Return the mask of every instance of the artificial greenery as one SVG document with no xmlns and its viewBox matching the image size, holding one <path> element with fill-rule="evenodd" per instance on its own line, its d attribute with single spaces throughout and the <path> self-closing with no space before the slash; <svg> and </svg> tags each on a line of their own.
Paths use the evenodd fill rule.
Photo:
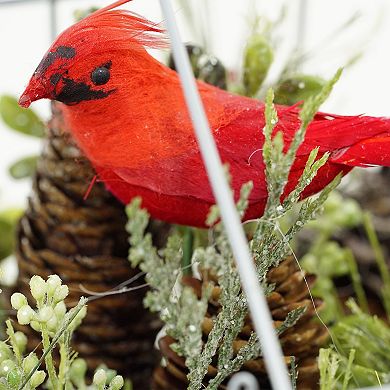
<svg viewBox="0 0 390 390">
<path fill-rule="evenodd" d="M 390 271 L 387 265 L 386 261 L 373 225 L 372 219 L 370 214 L 367 211 L 363 216 L 363 221 L 366 233 L 372 248 L 374 252 L 375 258 L 382 280 L 383 284 L 381 289 L 382 295 L 382 299 L 383 303 L 387 316 L 388 320 L 390 320 Z"/>
<path fill-rule="evenodd" d="M 351 199 L 344 199 L 338 192 L 333 192 L 324 204 L 323 213 L 307 225 L 304 233 L 310 236 L 310 244 L 301 258 L 300 262 L 304 270 L 318 277 L 311 291 L 314 297 L 320 297 L 325 303 L 321 313 L 321 320 L 328 324 L 341 319 L 344 315 L 344 311 L 342 303 L 339 298 L 337 289 L 334 283 L 334 278 L 345 276 L 349 276 L 352 280 L 359 304 L 367 311 L 367 300 L 363 289 L 361 285 L 360 275 L 357 269 L 356 262 L 351 250 L 340 245 L 340 244 L 332 238 L 343 230 L 353 228 L 358 226 L 362 223 L 363 217 L 363 213 L 357 202 Z M 292 246 L 301 245 L 304 241 L 298 239 Z"/>
<path fill-rule="evenodd" d="M 302 267 L 308 272 L 317 275 L 317 279 L 311 291 L 314 297 L 319 297 L 326 303 L 319 314 L 322 321 L 328 324 L 331 341 L 329 348 L 320 350 L 319 363 L 321 380 L 320 385 L 321 390 L 338 389 L 344 390 L 369 386 L 379 386 L 390 382 L 389 345 L 390 328 L 388 323 L 377 317 L 370 314 L 370 309 L 356 262 L 351 250 L 342 246 L 334 238 L 344 230 L 351 229 L 363 225 L 377 261 L 378 268 L 382 277 L 382 302 L 387 314 L 390 300 L 387 292 L 389 288 L 389 271 L 369 214 L 363 211 L 355 200 L 343 198 L 338 192 L 333 192 L 324 204 L 323 213 L 307 225 L 303 233 L 310 238 L 310 244 L 301 259 Z M 341 276 L 349 277 L 352 283 L 357 301 L 349 300 L 346 305 L 341 301 L 333 279 Z M 303 243 L 302 237 L 292 244 L 294 248 Z"/>
<path fill-rule="evenodd" d="M 29 136 L 40 138 L 44 137 L 45 126 L 43 121 L 33 109 L 25 109 L 20 107 L 16 98 L 8 95 L 2 95 L 0 98 L 0 117 L 10 130 Z M 18 180 L 30 177 L 36 172 L 37 156 L 34 155 L 22 158 L 11 165 L 8 170 L 9 173 L 13 178 Z"/>
<path fill-rule="evenodd" d="M 6 320 L 6 327 L 7 341 L 0 341 L 0 390 L 10 390 L 14 389 L 23 390 L 35 389 L 43 384 L 46 388 L 56 390 L 88 389 L 95 390 L 120 390 L 124 384 L 123 377 L 116 375 L 115 371 L 102 367 L 98 368 L 94 374 L 92 386 L 87 386 L 86 381 L 87 365 L 83 359 L 77 357 L 77 352 L 73 351 L 70 345 L 72 334 L 79 325 L 86 314 L 86 307 L 87 299 L 81 298 L 79 302 L 74 308 L 67 310 L 64 300 L 68 295 L 69 291 L 67 286 L 62 284 L 61 279 L 56 275 L 50 275 L 46 281 L 38 276 L 33 276 L 30 281 L 30 292 L 36 303 L 34 308 L 29 305 L 25 296 L 20 293 L 14 293 L 11 297 L 11 305 L 16 311 L 17 322 L 21 325 L 28 325 L 40 334 L 42 338 L 43 353 L 39 358 L 35 351 L 25 355 L 27 339 L 23 333 L 15 330 L 11 320 Z M 53 350 L 57 350 L 60 357 L 58 367 L 54 363 Z M 41 367 L 44 362 L 45 368 Z"/>
<path fill-rule="evenodd" d="M 3 120 L 10 128 L 23 134 L 35 137 L 42 138 L 44 135 L 44 130 L 45 126 L 44 123 L 33 110 L 29 109 L 24 109 L 19 106 L 16 98 L 8 95 L 3 95 L 0 99 L 0 116 Z"/>
<path fill-rule="evenodd" d="M 218 58 L 211 54 L 206 52 L 202 47 L 192 44 L 186 44 L 186 48 L 194 74 L 196 78 L 205 82 L 216 86 L 222 89 L 227 89 L 227 73 L 225 68 L 221 61 Z M 176 70 L 174 59 L 171 53 L 168 59 L 168 66 L 173 69 Z"/>
<path fill-rule="evenodd" d="M 38 160 L 38 156 L 33 156 L 25 157 L 19 160 L 12 164 L 9 168 L 9 172 L 11 176 L 15 179 L 22 179 L 33 176 L 34 172 L 35 173 Z"/>
<path fill-rule="evenodd" d="M 249 39 L 246 47 L 244 51 L 243 68 L 243 78 L 244 94 L 248 96 L 255 96 L 259 90 L 263 83 L 273 62 L 274 56 L 273 50 L 265 33 L 255 32 Z"/>
<path fill-rule="evenodd" d="M 325 80 L 317 76 L 308 75 L 302 74 L 295 74 L 287 77 L 283 76 L 283 77 L 279 82 L 275 91 L 275 102 L 279 104 L 292 105 L 305 100 L 309 97 L 318 94 L 325 85 Z"/>
<path fill-rule="evenodd" d="M 324 299 L 328 307 L 321 315 L 322 320 L 335 324 L 329 328 L 333 344 L 327 349 L 320 350 L 319 363 L 321 378 L 321 390 L 336 389 L 349 389 L 373 386 L 379 386 L 390 383 L 390 327 L 388 323 L 374 315 L 370 315 L 370 310 L 356 265 L 355 261 L 349 249 L 339 247 L 332 241 L 324 240 L 318 247 L 318 249 L 335 245 L 332 254 L 328 253 L 327 259 L 314 252 L 310 253 L 310 258 L 306 257 L 303 266 L 307 268 L 316 267 L 316 272 L 319 277 L 325 279 L 314 287 L 313 294 Z M 375 253 L 383 284 L 382 291 L 383 306 L 388 316 L 390 303 L 388 292 L 389 286 L 389 272 L 369 215 L 353 205 L 350 210 L 355 209 L 352 219 L 348 218 L 343 222 L 355 224 L 359 222 L 363 223 L 371 245 Z M 338 297 L 332 279 L 336 275 L 349 275 L 352 280 L 358 304 L 353 299 L 348 300 L 345 308 Z M 347 308 L 351 313 L 346 313 Z"/>
<path fill-rule="evenodd" d="M 349 389 L 370 386 L 379 386 L 390 383 L 390 349 L 390 327 L 388 323 L 374 315 L 370 315 L 370 310 L 362 283 L 353 254 L 349 248 L 341 247 L 339 243 L 331 238 L 342 230 L 354 228 L 363 225 L 375 256 L 382 280 L 382 303 L 388 317 L 390 303 L 389 294 L 389 271 L 384 256 L 374 229 L 370 214 L 362 210 L 354 200 L 343 198 L 339 193 L 333 193 L 325 203 L 323 214 L 308 224 L 306 233 L 311 232 L 311 244 L 307 252 L 303 257 L 301 262 L 304 269 L 317 275 L 317 280 L 312 290 L 314 296 L 319 297 L 325 301 L 325 308 L 320 312 L 321 320 L 331 325 L 329 329 L 332 343 L 328 349 L 321 350 L 319 357 L 321 380 L 320 384 L 321 390 L 336 389 Z M 348 276 L 354 288 L 357 302 L 351 299 L 344 305 L 338 295 L 333 279 L 340 276 Z"/>
<path fill-rule="evenodd" d="M 22 210 L 17 208 L 10 208 L 5 210 L 0 211 L 0 260 L 4 259 L 12 254 L 14 248 L 15 232 L 16 224 L 22 214 Z"/>
<path fill-rule="evenodd" d="M 353 300 L 349 300 L 348 305 L 353 314 L 343 317 L 331 330 L 333 338 L 336 346 L 320 351 L 319 364 L 321 375 L 321 390 L 336 389 L 345 389 L 358 388 L 372 386 L 380 386 L 390 383 L 390 328 L 387 323 L 376 317 L 363 312 Z"/>
</svg>

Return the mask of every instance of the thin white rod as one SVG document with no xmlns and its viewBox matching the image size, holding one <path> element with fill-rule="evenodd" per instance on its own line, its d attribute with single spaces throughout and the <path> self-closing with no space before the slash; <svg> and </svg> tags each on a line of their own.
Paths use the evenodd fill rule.
<svg viewBox="0 0 390 390">
<path fill-rule="evenodd" d="M 227 233 L 237 265 L 244 291 L 247 297 L 248 303 L 255 329 L 260 341 L 265 362 L 272 386 L 276 390 L 291 390 L 291 385 L 280 345 L 274 329 L 271 315 L 268 308 L 266 298 L 258 280 L 255 267 L 249 250 L 247 241 L 235 205 L 232 194 L 229 188 L 215 142 L 213 138 L 190 64 L 188 56 L 182 43 L 171 4 L 169 0 L 160 0 L 162 10 L 171 41 L 175 63 L 179 73 L 187 105 L 194 127 L 197 139 L 213 192 L 220 210 L 223 223 Z"/>
</svg>

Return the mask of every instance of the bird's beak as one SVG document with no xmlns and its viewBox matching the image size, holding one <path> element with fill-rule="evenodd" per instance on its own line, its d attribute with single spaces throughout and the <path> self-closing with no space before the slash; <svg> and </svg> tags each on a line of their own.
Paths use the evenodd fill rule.
<svg viewBox="0 0 390 390">
<path fill-rule="evenodd" d="M 32 102 L 45 98 L 49 97 L 47 91 L 47 89 L 40 78 L 33 76 L 25 90 L 19 99 L 19 105 L 25 108 L 28 108 Z"/>
</svg>

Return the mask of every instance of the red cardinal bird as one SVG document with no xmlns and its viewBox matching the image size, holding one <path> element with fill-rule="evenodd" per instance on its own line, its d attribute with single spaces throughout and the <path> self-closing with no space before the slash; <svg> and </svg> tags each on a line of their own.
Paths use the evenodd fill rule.
<svg viewBox="0 0 390 390">
<path fill-rule="evenodd" d="M 149 55 L 145 48 L 164 47 L 164 33 L 158 26 L 128 11 L 112 9 L 129 1 L 121 0 L 98 11 L 64 31 L 54 42 L 35 71 L 19 103 L 26 108 L 35 100 L 46 98 L 63 102 L 63 113 L 68 126 L 80 147 L 91 161 L 108 188 L 125 204 L 138 195 L 143 197 L 143 206 L 147 208 L 153 217 L 171 222 L 195 226 L 204 226 L 206 215 L 214 200 L 195 138 L 177 74 Z M 232 94 L 199 81 L 198 86 L 222 160 L 229 164 L 232 177 L 232 186 L 237 196 L 241 185 L 251 179 L 254 183 L 246 219 L 262 216 L 267 197 L 267 193 L 262 155 L 264 116 L 264 102 Z M 340 116 L 318 113 L 308 129 L 305 141 L 298 151 L 295 163 L 291 171 L 285 194 L 293 189 L 305 165 L 308 155 L 313 148 L 319 147 L 320 153 L 331 152 L 329 160 L 305 192 L 307 196 L 319 191 L 339 173 L 346 174 L 353 166 L 390 165 L 390 119 L 361 116 Z M 283 131 L 286 146 L 300 125 L 297 107 L 277 106 L 279 120 L 275 131 Z"/>
</svg>

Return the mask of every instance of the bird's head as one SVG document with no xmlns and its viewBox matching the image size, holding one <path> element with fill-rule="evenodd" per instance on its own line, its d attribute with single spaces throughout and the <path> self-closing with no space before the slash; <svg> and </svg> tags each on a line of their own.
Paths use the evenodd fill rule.
<svg viewBox="0 0 390 390">
<path fill-rule="evenodd" d="M 145 54 L 145 47 L 160 47 L 165 44 L 161 29 L 156 25 L 135 14 L 125 10 L 112 9 L 129 1 L 130 0 L 119 0 L 109 6 L 97 11 L 69 28 L 59 35 L 43 58 L 33 74 L 28 85 L 19 100 L 19 104 L 24 107 L 28 107 L 34 101 L 44 98 L 60 101 L 68 105 L 74 105 L 82 102 L 104 99 L 115 93 L 118 88 L 125 80 L 124 69 L 129 69 L 129 63 L 136 60 L 141 53 Z"/>
</svg>

